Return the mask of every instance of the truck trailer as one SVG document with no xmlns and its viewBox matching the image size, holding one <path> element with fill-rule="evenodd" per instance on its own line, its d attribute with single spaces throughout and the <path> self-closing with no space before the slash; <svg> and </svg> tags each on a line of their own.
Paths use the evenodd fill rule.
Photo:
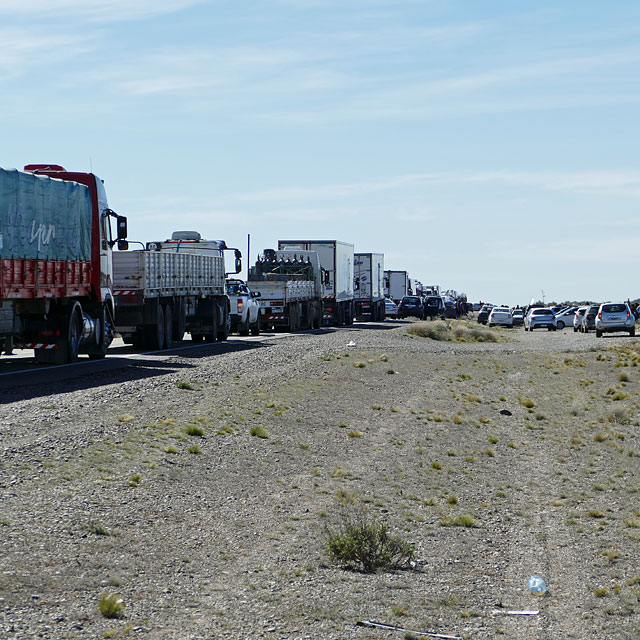
<svg viewBox="0 0 640 640">
<path fill-rule="evenodd" d="M 174 342 L 182 340 L 185 333 L 190 333 L 193 342 L 227 340 L 231 326 L 230 303 L 225 287 L 225 251 L 233 251 L 235 255 L 235 274 L 241 270 L 241 254 L 239 250 L 227 247 L 225 241 L 206 241 L 196 231 L 177 231 L 169 240 L 147 243 L 144 249 L 115 252 L 113 256 L 114 272 L 114 292 L 116 299 L 116 328 L 125 342 L 135 346 L 157 350 L 171 347 Z"/>
<path fill-rule="evenodd" d="M 355 314 L 356 319 L 360 320 L 383 321 L 385 317 L 384 290 L 384 255 L 380 253 L 354 253 L 354 280 Z"/>
<path fill-rule="evenodd" d="M 278 240 L 278 249 L 283 250 L 317 252 L 322 272 L 322 296 L 323 300 L 322 323 L 326 325 L 352 325 L 355 316 L 354 301 L 354 248 L 353 244 L 335 240 Z"/>
<path fill-rule="evenodd" d="M 409 276 L 407 271 L 386 270 L 384 273 L 385 283 L 385 296 L 392 299 L 397 305 L 405 295 L 411 295 L 410 281 Z"/>
<path fill-rule="evenodd" d="M 113 293 L 112 249 L 117 242 L 123 249 L 126 244 L 127 220 L 109 209 L 103 182 L 93 173 L 69 172 L 57 164 L 32 164 L 24 167 L 24 171 L 13 169 L 0 169 L 0 346 L 34 350 L 37 362 L 60 364 L 74 362 L 81 352 L 93 358 L 103 358 L 114 336 L 115 303 Z M 116 234 L 112 235 L 112 224 L 116 224 Z"/>
<path fill-rule="evenodd" d="M 292 332 L 302 329 L 320 329 L 322 314 L 323 275 L 318 255 L 315 251 L 291 250 L 276 251 L 272 249 L 265 249 L 249 272 L 249 285 L 252 291 L 257 294 L 260 307 L 259 319 L 260 329 L 267 330 L 283 327 Z"/>
</svg>

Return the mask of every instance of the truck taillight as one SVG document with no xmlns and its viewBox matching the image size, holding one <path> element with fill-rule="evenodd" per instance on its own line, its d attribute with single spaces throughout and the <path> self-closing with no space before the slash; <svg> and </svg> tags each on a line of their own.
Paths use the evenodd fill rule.
<svg viewBox="0 0 640 640">
<path fill-rule="evenodd" d="M 243 300 L 239 299 L 238 299 L 237 304 L 238 311 L 239 313 L 242 311 L 243 305 Z"/>
<path fill-rule="evenodd" d="M 40 336 L 43 337 L 59 337 L 60 335 L 60 330 L 58 329 L 45 329 L 40 331 Z"/>
<path fill-rule="evenodd" d="M 602 317 L 602 312 L 600 312 L 602 311 L 598 312 L 598 317 L 601 321 Z"/>
</svg>

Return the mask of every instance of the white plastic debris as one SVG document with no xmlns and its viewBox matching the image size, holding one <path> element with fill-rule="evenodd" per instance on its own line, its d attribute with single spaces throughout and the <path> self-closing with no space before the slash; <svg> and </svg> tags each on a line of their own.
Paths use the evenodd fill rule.
<svg viewBox="0 0 640 640">
<path fill-rule="evenodd" d="M 540 611 L 538 610 L 503 610 L 497 609 L 499 610 L 493 610 L 492 613 L 494 615 L 507 615 L 524 616 L 528 616 L 539 615 Z"/>
</svg>

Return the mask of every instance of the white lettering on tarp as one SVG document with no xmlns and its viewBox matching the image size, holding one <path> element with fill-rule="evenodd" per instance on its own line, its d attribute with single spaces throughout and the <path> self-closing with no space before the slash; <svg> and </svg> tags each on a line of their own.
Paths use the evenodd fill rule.
<svg viewBox="0 0 640 640">
<path fill-rule="evenodd" d="M 38 244 L 38 253 L 42 248 L 44 246 L 48 246 L 50 243 L 53 236 L 54 240 L 56 236 L 55 225 L 49 225 L 39 224 L 36 230 L 36 221 L 34 220 L 31 225 L 31 233 L 29 243 L 32 244 L 37 240 Z"/>
<path fill-rule="evenodd" d="M 16 257 L 39 257 L 42 251 L 45 256 L 54 255 L 74 259 L 78 254 L 81 241 L 81 228 L 76 220 L 67 220 L 63 223 L 53 224 L 46 222 L 41 222 L 32 216 L 27 217 L 21 205 L 12 202 L 7 208 L 4 217 L 0 211 L 0 222 L 2 226 L 0 233 L 2 237 L 0 249 Z"/>
</svg>

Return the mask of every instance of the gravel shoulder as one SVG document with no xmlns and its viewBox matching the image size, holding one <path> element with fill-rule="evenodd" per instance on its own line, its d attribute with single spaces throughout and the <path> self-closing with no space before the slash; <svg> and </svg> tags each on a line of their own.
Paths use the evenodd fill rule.
<svg viewBox="0 0 640 640">
<path fill-rule="evenodd" d="M 356 626 L 359 620 L 377 620 L 409 629 L 455 634 L 465 638 L 640 638 L 640 414 L 640 342 L 626 337 L 498 330 L 506 342 L 439 342 L 406 335 L 407 324 L 392 323 L 259 341 L 254 347 L 204 358 L 175 356 L 164 367 L 136 364 L 120 375 L 97 375 L 77 389 L 64 381 L 34 399 L 6 398 L 0 410 L 0 638 L 91 638 L 208 639 L 212 638 L 325 639 L 403 638 L 411 635 Z M 418 563 L 412 570 L 363 574 L 334 565 L 326 555 L 326 536 L 346 514 L 379 518 L 416 547 Z M 98 597 L 112 594 L 124 600 L 123 618 L 107 619 L 98 610 Z M 530 595 L 525 580 L 537 573 L 550 585 L 544 598 Z M 536 616 L 505 615 L 509 610 L 540 610 Z"/>
</svg>

